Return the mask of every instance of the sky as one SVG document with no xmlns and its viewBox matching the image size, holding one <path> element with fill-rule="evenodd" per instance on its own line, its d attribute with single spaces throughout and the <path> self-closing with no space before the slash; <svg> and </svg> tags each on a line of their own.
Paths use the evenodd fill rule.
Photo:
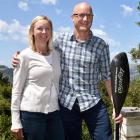
<svg viewBox="0 0 140 140">
<path fill-rule="evenodd" d="M 12 68 L 11 61 L 12 57 L 16 51 L 20 51 L 28 47 L 28 29 L 31 22 L 33 18 L 39 15 L 46 15 L 52 20 L 53 24 L 54 34 L 54 38 L 62 32 L 73 32 L 73 23 L 71 19 L 71 16 L 73 8 L 76 4 L 84 1 L 78 0 L 0 0 L 0 65 L 5 65 Z M 121 52 L 126 52 L 130 63 L 135 63 L 131 59 L 130 50 L 137 47 L 140 42 L 140 27 L 136 25 L 136 22 L 140 21 L 140 16 L 137 8 L 139 0 L 84 0 L 92 6 L 94 15 L 93 23 L 91 29 L 93 32 L 93 34 L 102 38 L 108 43 L 110 47 L 110 51 L 111 59 L 117 54 Z"/>
</svg>

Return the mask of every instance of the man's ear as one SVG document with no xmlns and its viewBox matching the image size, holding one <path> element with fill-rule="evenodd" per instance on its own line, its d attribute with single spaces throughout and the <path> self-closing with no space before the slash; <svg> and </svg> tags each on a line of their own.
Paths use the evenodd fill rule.
<svg viewBox="0 0 140 140">
<path fill-rule="evenodd" d="M 74 16 L 72 14 L 71 17 L 72 21 L 74 21 Z"/>
</svg>

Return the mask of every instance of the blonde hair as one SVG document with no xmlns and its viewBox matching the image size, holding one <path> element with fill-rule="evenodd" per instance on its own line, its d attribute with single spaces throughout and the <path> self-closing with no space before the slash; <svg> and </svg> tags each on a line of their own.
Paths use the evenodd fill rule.
<svg viewBox="0 0 140 140">
<path fill-rule="evenodd" d="M 52 43 L 53 31 L 53 27 L 52 22 L 47 16 L 41 15 L 39 16 L 38 16 L 33 19 L 29 28 L 29 42 L 32 50 L 36 52 L 37 51 L 36 48 L 35 43 L 35 39 L 33 34 L 34 30 L 34 27 L 35 23 L 39 21 L 40 20 L 44 20 L 48 21 L 49 25 L 50 23 L 51 31 L 51 36 L 47 44 L 46 43 L 47 53 L 48 54 L 51 52 L 52 48 Z"/>
</svg>

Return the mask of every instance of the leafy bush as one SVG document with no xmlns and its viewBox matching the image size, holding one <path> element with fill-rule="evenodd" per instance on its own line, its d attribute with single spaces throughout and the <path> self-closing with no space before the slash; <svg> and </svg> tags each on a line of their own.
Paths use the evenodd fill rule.
<svg viewBox="0 0 140 140">
<path fill-rule="evenodd" d="M 86 125 L 84 121 L 83 120 L 82 127 L 82 139 L 85 140 L 91 140 L 89 133 L 89 132 Z"/>
<path fill-rule="evenodd" d="M 130 83 L 129 90 L 128 94 L 125 101 L 124 106 L 135 107 L 140 107 L 140 79 L 136 79 L 134 80 Z"/>
<path fill-rule="evenodd" d="M 3 115 L 0 115 L 0 140 L 15 140 L 15 139 L 12 135 L 10 131 L 11 123 L 11 117 L 5 114 L 1 114 Z"/>
<path fill-rule="evenodd" d="M 7 81 L 4 77 L 3 79 L 2 73 L 0 73 L 0 140 L 14 140 L 13 136 L 12 135 L 10 130 L 11 124 L 11 114 L 10 107 L 11 93 L 11 89 L 12 87 L 10 83 L 8 82 Z"/>
</svg>

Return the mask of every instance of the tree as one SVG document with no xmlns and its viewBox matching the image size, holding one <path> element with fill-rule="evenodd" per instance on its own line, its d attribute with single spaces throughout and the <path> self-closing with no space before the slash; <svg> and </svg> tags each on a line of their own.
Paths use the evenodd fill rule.
<svg viewBox="0 0 140 140">
<path fill-rule="evenodd" d="M 6 78 L 2 72 L 0 72 L 0 140 L 15 140 L 15 139 L 11 134 L 10 128 L 11 126 L 11 113 L 10 109 L 11 95 L 11 91 L 12 87 L 10 83 L 8 82 L 9 80 L 7 77 Z"/>
<path fill-rule="evenodd" d="M 139 12 L 140 12 L 140 1 L 139 4 L 137 8 Z M 137 22 L 137 25 L 140 26 L 140 22 Z M 140 14 L 140 13 L 139 13 Z"/>
<path fill-rule="evenodd" d="M 132 55 L 132 59 L 136 61 L 138 60 L 136 59 L 140 59 L 140 43 L 137 48 L 133 48 L 131 49 L 130 54 Z"/>
<path fill-rule="evenodd" d="M 136 63 L 139 58 L 140 60 L 140 45 L 139 43 L 137 48 L 132 48 L 130 52 L 130 53 L 132 56 L 132 61 L 133 59 Z M 140 14 L 140 1 L 137 7 L 138 12 L 139 10 L 139 16 Z M 140 74 L 140 65 L 139 66 L 138 64 L 137 69 Z M 135 23 L 139 26 L 140 26 L 140 22 Z"/>
</svg>

